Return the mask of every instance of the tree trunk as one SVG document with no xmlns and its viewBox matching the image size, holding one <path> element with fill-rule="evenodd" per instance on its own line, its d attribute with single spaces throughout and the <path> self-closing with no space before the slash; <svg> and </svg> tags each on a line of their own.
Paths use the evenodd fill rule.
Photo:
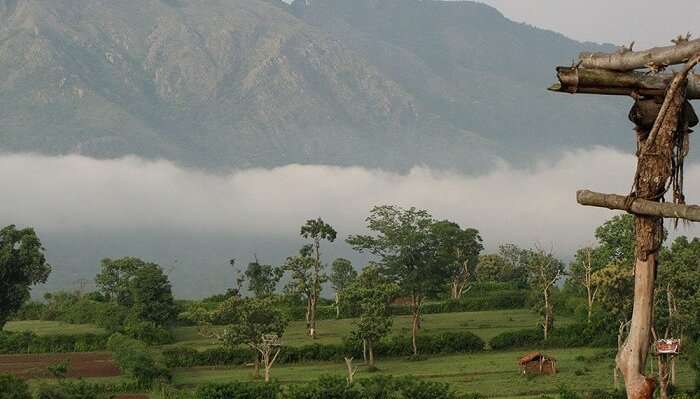
<svg viewBox="0 0 700 399">
<path fill-rule="evenodd" d="M 254 379 L 256 379 L 256 380 L 260 378 L 260 354 L 256 352 L 255 356 L 254 365 Z"/>
<path fill-rule="evenodd" d="M 671 359 L 671 384 L 675 387 L 677 383 L 676 378 L 676 358 L 674 355 Z"/>
<path fill-rule="evenodd" d="M 363 348 L 363 360 L 365 364 L 368 364 L 367 349 L 367 340 L 365 339 L 362 340 Z"/>
<path fill-rule="evenodd" d="M 419 328 L 420 314 L 420 303 L 421 299 L 415 295 L 412 295 L 412 343 L 413 355 L 418 355 L 417 344 L 417 333 Z"/>
<path fill-rule="evenodd" d="M 691 221 L 700 222 L 700 206 L 694 205 L 685 205 L 670 203 L 662 203 L 639 198 L 633 199 L 627 196 L 598 193 L 587 190 L 579 190 L 577 193 L 577 202 L 582 205 L 601 207 L 619 210 L 627 210 L 631 213 L 638 215 L 671 218 L 679 218 Z"/>
<path fill-rule="evenodd" d="M 545 342 L 548 338 L 548 335 L 550 323 L 550 316 L 549 299 L 549 295 L 548 290 L 546 287 L 544 291 L 545 313 L 544 328 L 543 332 Z"/>
<path fill-rule="evenodd" d="M 340 319 L 340 296 L 338 292 L 335 293 L 336 311 L 336 318 L 339 319 Z"/>
<path fill-rule="evenodd" d="M 629 334 L 626 341 L 619 352 L 616 360 L 617 366 L 623 375 L 625 382 L 628 399 L 651 399 L 655 388 L 654 380 L 643 375 L 645 365 L 651 338 L 651 326 L 656 260 L 656 255 L 649 255 L 646 260 L 637 259 L 635 266 L 635 290 L 633 312 Z"/>
<path fill-rule="evenodd" d="M 590 324 L 592 320 L 592 313 L 593 301 L 591 289 L 590 285 L 588 286 L 587 287 L 587 293 L 588 303 L 587 301 L 588 306 L 587 313 L 587 322 Z"/>
<path fill-rule="evenodd" d="M 309 330 L 309 335 L 310 335 L 312 339 L 316 339 L 316 303 L 317 301 L 316 297 L 312 297 L 310 304 Z"/>
<path fill-rule="evenodd" d="M 670 377 L 668 361 L 662 354 L 658 358 L 659 379 L 660 387 L 659 391 L 660 393 L 660 399 L 669 399 L 669 393 L 668 395 L 669 387 L 669 377 Z"/>
<path fill-rule="evenodd" d="M 620 51 L 616 53 L 597 53 L 584 52 L 579 55 L 582 68 L 596 68 L 620 71 L 629 71 L 647 67 L 651 64 L 662 66 L 674 65 L 684 63 L 700 52 L 700 39 L 691 40 L 687 37 L 678 41 L 675 46 L 658 47 L 643 51 Z"/>
<path fill-rule="evenodd" d="M 353 357 L 347 358 L 349 357 L 344 357 L 344 358 L 346 365 L 348 376 L 346 380 L 347 380 L 348 385 L 352 385 L 354 381 L 354 375 L 355 375 L 357 371 L 356 367 L 354 370 L 352 363 L 353 361 Z"/>
<path fill-rule="evenodd" d="M 368 358 L 368 367 L 372 370 L 375 366 L 375 362 L 373 349 L 373 345 L 371 340 L 366 340 L 367 344 Z"/>
<path fill-rule="evenodd" d="M 267 384 L 270 380 L 270 372 L 271 366 L 270 361 L 269 352 L 263 355 L 264 367 L 264 380 Z"/>
</svg>

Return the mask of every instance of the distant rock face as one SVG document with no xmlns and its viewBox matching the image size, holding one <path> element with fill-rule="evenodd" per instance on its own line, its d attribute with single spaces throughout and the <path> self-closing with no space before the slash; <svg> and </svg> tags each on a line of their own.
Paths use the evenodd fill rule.
<svg viewBox="0 0 700 399">
<path fill-rule="evenodd" d="M 101 158 L 133 154 L 151 158 L 167 158 L 184 164 L 210 168 L 267 167 L 293 163 L 317 163 L 403 169 L 420 164 L 467 171 L 484 169 L 497 157 L 519 160 L 523 149 L 545 151 L 570 142 L 583 145 L 596 142 L 581 132 L 612 126 L 608 109 L 587 101 L 563 105 L 543 92 L 543 84 L 555 60 L 576 53 L 582 45 L 555 34 L 512 23 L 489 7 L 466 4 L 388 0 L 320 0 L 287 5 L 271 0 L 0 0 L 0 149 L 6 151 L 35 151 L 55 154 L 80 153 Z"/>
</svg>

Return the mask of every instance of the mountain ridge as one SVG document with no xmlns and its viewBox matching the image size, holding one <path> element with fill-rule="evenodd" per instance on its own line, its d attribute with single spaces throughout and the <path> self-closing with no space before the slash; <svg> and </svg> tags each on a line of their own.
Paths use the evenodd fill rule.
<svg viewBox="0 0 700 399">
<path fill-rule="evenodd" d="M 147 0 L 138 3 L 97 0 L 0 0 L 0 85 L 0 149 L 11 152 L 25 151 L 55 154 L 79 153 L 103 159 L 133 154 L 147 158 L 165 158 L 185 165 L 216 169 L 278 166 L 291 163 L 313 163 L 404 170 L 416 165 L 470 172 L 487 170 L 498 159 L 519 163 L 568 146 L 616 145 L 623 141 L 597 132 L 624 126 L 612 117 L 618 106 L 614 101 L 598 102 L 580 98 L 565 105 L 544 91 L 544 84 L 559 53 L 575 54 L 583 45 L 560 36 L 512 22 L 490 7 L 473 3 L 422 2 L 410 0 L 316 0 L 308 8 L 298 1 L 290 5 L 271 0 Z M 530 65 L 518 56 L 553 40 L 557 45 L 537 52 L 537 65 Z M 492 55 L 486 38 L 503 47 Z"/>
</svg>

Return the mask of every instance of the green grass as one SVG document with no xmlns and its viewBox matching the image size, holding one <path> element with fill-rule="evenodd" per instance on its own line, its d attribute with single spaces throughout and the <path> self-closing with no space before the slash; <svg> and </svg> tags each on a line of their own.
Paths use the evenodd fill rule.
<svg viewBox="0 0 700 399">
<path fill-rule="evenodd" d="M 29 331 L 39 335 L 60 335 L 83 334 L 100 334 L 106 332 L 102 329 L 91 324 L 70 324 L 58 321 L 11 321 L 6 324 L 4 328 L 5 331 L 16 332 L 22 332 Z"/>
<path fill-rule="evenodd" d="M 511 310 L 434 314 L 424 315 L 420 334 L 436 334 L 444 332 L 463 331 L 470 331 L 479 336 L 487 342 L 493 337 L 503 332 L 527 328 L 535 328 L 538 322 L 538 315 L 529 310 L 523 309 Z M 352 319 L 324 320 L 317 322 L 318 338 L 314 342 L 324 344 L 340 343 L 344 337 L 348 336 L 352 328 Z M 217 346 L 216 342 L 211 339 L 200 336 L 196 327 L 182 327 L 175 329 L 176 345 L 202 349 Z M 295 321 L 290 323 L 283 339 L 285 345 L 294 346 L 306 345 L 312 342 L 307 335 L 304 321 Z M 392 333 L 398 335 L 410 335 L 410 316 L 399 316 L 395 318 Z M 567 324 L 571 320 L 564 318 L 560 318 L 556 321 L 561 324 Z"/>
<path fill-rule="evenodd" d="M 605 350 L 587 348 L 548 350 L 546 353 L 557 358 L 559 371 L 558 375 L 528 378 L 521 375 L 518 370 L 517 359 L 523 354 L 519 351 L 499 352 L 485 352 L 476 354 L 433 357 L 423 361 L 407 361 L 403 359 L 378 359 L 379 373 L 393 376 L 410 375 L 421 379 L 450 383 L 459 393 L 476 393 L 495 398 L 518 398 L 535 397 L 542 394 L 555 394 L 562 385 L 570 389 L 583 392 L 595 389 L 612 390 L 612 358 L 594 359 Z M 190 386 L 210 382 L 229 382 L 237 380 L 251 380 L 252 369 L 244 367 L 234 368 L 203 368 L 183 370 L 175 370 L 173 383 L 182 386 Z M 322 375 L 345 375 L 345 365 L 340 363 L 315 363 L 273 367 L 272 377 L 284 384 L 292 384 L 313 380 Z M 687 363 L 681 362 L 679 366 L 678 381 L 681 388 L 692 388 L 694 374 Z M 365 378 L 378 373 L 370 374 L 361 367 L 356 377 Z"/>
</svg>

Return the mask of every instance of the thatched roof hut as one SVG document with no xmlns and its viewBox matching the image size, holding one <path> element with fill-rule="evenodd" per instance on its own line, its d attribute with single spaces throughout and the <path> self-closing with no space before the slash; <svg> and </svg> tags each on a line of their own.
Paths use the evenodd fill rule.
<svg viewBox="0 0 700 399">
<path fill-rule="evenodd" d="M 532 352 L 525 355 L 519 359 L 518 364 L 522 374 L 527 375 L 527 374 L 544 375 L 554 375 L 557 371 L 555 358 L 545 355 L 540 352 Z"/>
</svg>

